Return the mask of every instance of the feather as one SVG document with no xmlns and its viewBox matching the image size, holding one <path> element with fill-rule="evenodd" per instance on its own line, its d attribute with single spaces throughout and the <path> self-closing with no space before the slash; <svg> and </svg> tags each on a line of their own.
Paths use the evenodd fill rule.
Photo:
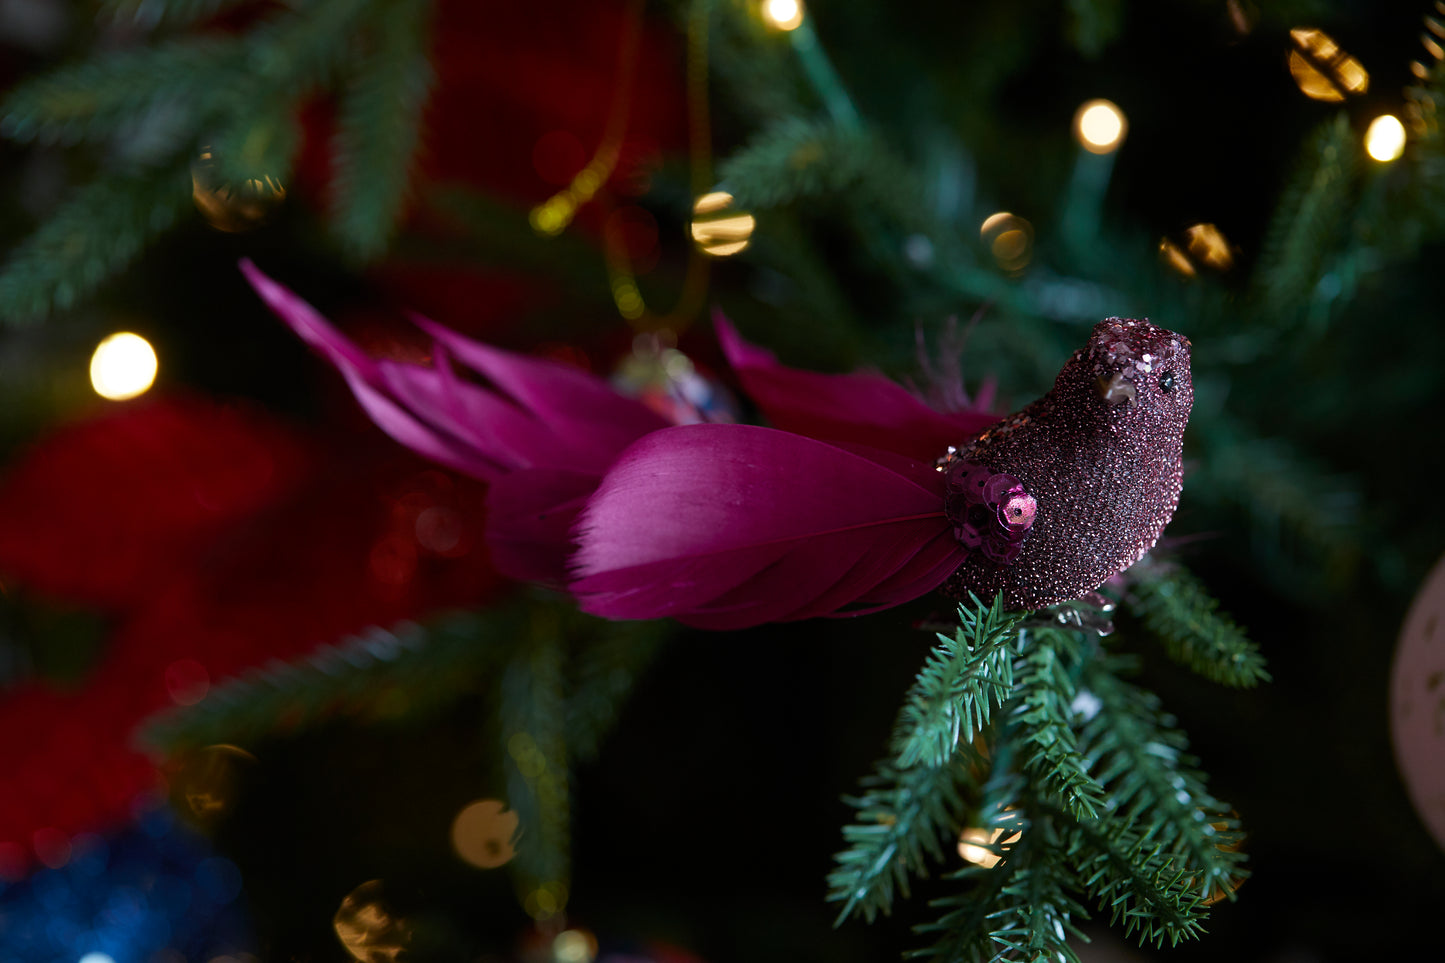
<svg viewBox="0 0 1445 963">
<path fill-rule="evenodd" d="M 931 461 L 943 455 L 948 446 L 962 443 L 999 420 L 997 415 L 976 409 L 948 413 L 936 411 L 899 385 L 876 373 L 833 375 L 795 369 L 779 364 L 772 353 L 747 343 L 720 312 L 714 312 L 714 325 L 724 354 L 737 373 L 748 396 L 755 401 L 774 427 L 823 440 L 851 442 L 894 451 L 916 459 Z"/>
<path fill-rule="evenodd" d="M 675 617 L 690 624 L 717 629 L 838 614 L 850 606 L 881 607 L 908 601 L 939 585 L 966 553 L 951 537 L 951 527 L 942 511 L 942 478 L 930 465 L 889 455 L 885 463 L 862 453 L 782 431 L 739 425 L 690 425 L 652 433 L 628 448 L 608 473 L 578 519 L 571 589 L 585 610 L 611 618 Z"/>
</svg>

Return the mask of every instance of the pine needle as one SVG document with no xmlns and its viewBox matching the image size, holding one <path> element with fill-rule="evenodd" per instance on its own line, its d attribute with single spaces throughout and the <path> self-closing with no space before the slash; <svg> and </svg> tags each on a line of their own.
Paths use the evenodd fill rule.
<svg viewBox="0 0 1445 963">
<path fill-rule="evenodd" d="M 493 613 L 485 617 L 469 614 L 443 616 L 426 625 L 403 623 L 391 629 L 374 628 L 289 663 L 274 661 L 215 687 L 196 705 L 170 710 L 153 718 L 142 731 L 139 741 L 153 750 L 168 755 L 221 742 L 249 745 L 281 733 L 298 731 L 330 719 L 395 720 L 433 712 L 477 688 L 479 681 L 496 671 L 515 632 L 509 627 L 510 617 Z"/>
<path fill-rule="evenodd" d="M 1019 765 L 1042 791 L 1056 798 L 1062 807 L 1077 818 L 1095 817 L 1104 805 L 1103 789 L 1087 771 L 1074 735 L 1072 706 L 1076 697 L 1073 676 L 1085 656 L 1081 634 L 1039 629 L 1029 634 L 1025 653 L 1015 671 L 1016 696 L 1007 709 L 1011 742 L 1018 755 Z"/>
<path fill-rule="evenodd" d="M 379 10 L 370 49 L 364 54 L 342 97 L 337 134 L 333 146 L 337 174 L 332 204 L 336 232 L 351 252 L 362 259 L 371 259 L 384 252 L 406 200 L 410 168 L 420 140 L 422 114 L 434 79 L 429 60 L 429 18 L 418 14 L 416 4 L 394 0 Z"/>
<path fill-rule="evenodd" d="M 938 634 L 939 645 L 934 648 L 905 699 L 892 740 L 895 767 L 902 770 L 919 764 L 935 768 L 948 762 L 960 741 L 970 743 L 989 722 L 991 712 L 1009 698 L 1014 688 L 1013 663 L 1019 616 L 1004 614 L 1001 594 L 987 607 L 974 596 L 972 606 L 959 605 L 960 625 L 952 638 Z"/>
<path fill-rule="evenodd" d="M 1227 615 L 1218 611 L 1218 605 L 1198 579 L 1182 567 L 1154 565 L 1134 567 L 1140 577 L 1134 587 L 1130 601 L 1132 610 L 1142 618 L 1147 629 L 1163 642 L 1165 650 L 1171 658 L 1212 681 L 1246 689 L 1270 680 L 1263 656 L 1257 647 Z"/>
<path fill-rule="evenodd" d="M 13 323 L 36 320 L 54 309 L 66 309 L 136 257 L 149 242 L 174 224 L 192 206 L 189 163 L 135 172 L 107 172 L 74 194 L 13 252 L 0 271 L 0 316 Z"/>
</svg>

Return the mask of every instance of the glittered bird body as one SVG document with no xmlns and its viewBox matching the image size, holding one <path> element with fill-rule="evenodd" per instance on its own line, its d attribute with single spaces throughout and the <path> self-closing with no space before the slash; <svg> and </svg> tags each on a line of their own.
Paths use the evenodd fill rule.
<svg viewBox="0 0 1445 963">
<path fill-rule="evenodd" d="M 1134 563 L 1153 546 L 1176 509 L 1182 485 L 1182 436 L 1193 402 L 1188 339 L 1143 320 L 1109 318 L 1096 325 L 1086 346 L 1069 358 L 1048 394 L 953 450 L 937 466 L 946 474 L 946 510 L 960 542 L 972 550 L 943 586 L 946 593 L 961 599 L 971 592 L 986 599 L 1001 591 L 1009 608 L 1033 609 L 1078 598 Z"/>
</svg>

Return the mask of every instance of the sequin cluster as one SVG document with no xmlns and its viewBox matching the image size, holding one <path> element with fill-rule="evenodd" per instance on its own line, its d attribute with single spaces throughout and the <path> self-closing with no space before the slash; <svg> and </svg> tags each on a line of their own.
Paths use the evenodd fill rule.
<svg viewBox="0 0 1445 963">
<path fill-rule="evenodd" d="M 952 450 L 939 466 L 945 473 L 945 512 L 953 524 L 955 538 L 968 549 L 979 551 L 993 562 L 1009 565 L 1016 561 L 1038 513 L 1037 502 L 1017 477 L 1006 473 L 996 472 L 977 462 L 955 457 Z"/>
</svg>

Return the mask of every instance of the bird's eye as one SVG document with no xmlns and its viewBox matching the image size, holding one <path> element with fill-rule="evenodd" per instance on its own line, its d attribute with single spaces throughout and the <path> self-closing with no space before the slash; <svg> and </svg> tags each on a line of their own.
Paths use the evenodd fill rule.
<svg viewBox="0 0 1445 963">
<path fill-rule="evenodd" d="M 1176 374 L 1171 370 L 1166 370 L 1160 374 L 1158 382 L 1161 390 L 1166 393 L 1170 393 L 1174 390 L 1176 383 Z"/>
</svg>

